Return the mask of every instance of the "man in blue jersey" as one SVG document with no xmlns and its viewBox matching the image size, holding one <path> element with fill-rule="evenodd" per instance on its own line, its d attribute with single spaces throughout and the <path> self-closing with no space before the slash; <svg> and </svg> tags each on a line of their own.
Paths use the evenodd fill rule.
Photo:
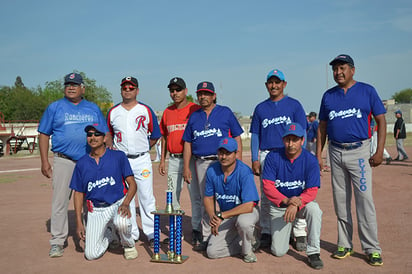
<svg viewBox="0 0 412 274">
<path fill-rule="evenodd" d="M 256 176 L 260 176 L 266 155 L 272 150 L 277 150 L 283 147 L 282 136 L 285 126 L 293 122 L 299 123 L 304 128 L 308 127 L 305 112 L 301 104 L 296 100 L 284 94 L 287 83 L 283 72 L 278 69 L 273 69 L 268 74 L 266 78 L 267 80 L 265 84 L 270 97 L 256 106 L 254 111 L 250 129 L 251 135 L 252 170 Z M 269 247 L 271 242 L 270 235 L 270 226 L 269 211 L 270 203 L 262 190 L 262 181 L 260 177 L 261 183 L 261 204 L 260 225 L 262 230 L 261 241 L 261 247 Z M 297 219 L 294 226 L 293 234 L 296 238 L 295 248 L 301 252 L 306 249 L 306 233 L 305 229 L 306 225 L 305 220 Z"/>
<path fill-rule="evenodd" d="M 325 92 L 322 98 L 319 116 L 320 121 L 318 131 L 317 156 L 321 169 L 323 165 L 321 155 L 327 136 L 329 140 L 329 152 L 331 164 L 331 170 L 334 205 L 338 224 L 338 248 L 333 254 L 333 258 L 342 259 L 354 254 L 352 241 L 353 229 L 351 207 L 352 187 L 355 197 L 355 201 L 358 224 L 358 232 L 362 248 L 367 256 L 368 263 L 374 266 L 379 266 L 383 264 L 378 238 L 376 212 L 372 194 L 372 168 L 381 164 L 386 136 L 385 108 L 374 87 L 368 84 L 356 81 L 353 78 L 355 71 L 354 61 L 349 55 L 341 54 L 331 61 L 334 79 L 337 85 Z M 378 127 L 377 138 L 378 143 L 375 154 L 370 155 L 370 140 L 371 136 L 370 125 L 372 114 Z"/>
<path fill-rule="evenodd" d="M 307 137 L 307 142 L 306 149 L 312 153 L 314 155 L 316 155 L 316 145 L 317 131 L 319 123 L 318 122 L 316 118 L 317 118 L 317 114 L 314 112 L 310 112 L 308 116 L 308 120 Z"/>
<path fill-rule="evenodd" d="M 39 137 L 39 145 L 41 161 L 41 173 L 48 178 L 52 178 L 53 193 L 52 198 L 52 202 L 51 225 L 50 229 L 52 237 L 50 241 L 51 248 L 49 254 L 50 257 L 59 257 L 63 255 L 63 247 L 68 235 L 68 216 L 67 211 L 71 192 L 69 186 L 75 164 L 87 151 L 86 133 L 84 131 L 84 127 L 91 123 L 97 123 L 104 124 L 105 120 L 98 106 L 84 99 L 83 97 L 85 90 L 82 75 L 75 73 L 70 73 L 64 77 L 64 98 L 51 103 L 44 112 L 38 127 Z M 52 150 L 54 154 L 53 165 L 53 169 L 48 158 L 49 142 L 52 135 Z M 108 132 L 106 125 L 102 131 Z"/>
<path fill-rule="evenodd" d="M 197 176 L 197 180 L 199 184 L 199 188 L 192 189 L 199 189 L 200 193 L 193 196 L 200 197 L 203 201 L 205 187 L 206 171 L 210 164 L 214 163 L 217 159 L 216 153 L 221 139 L 230 136 L 234 138 L 238 144 L 238 149 L 236 155 L 238 159 L 241 159 L 242 153 L 242 148 L 241 135 L 243 131 L 237 119 L 230 108 L 216 104 L 216 95 L 214 87 L 211 82 L 200 82 L 197 87 L 197 97 L 201 109 L 192 113 L 187 124 L 183 135 L 184 147 L 183 158 L 184 156 L 184 170 L 183 175 L 186 182 L 190 183 L 193 176 Z M 206 250 L 207 240 L 210 234 L 210 229 L 208 217 L 202 206 L 202 224 L 203 242 L 193 249 L 197 251 L 202 251 Z M 192 174 L 190 170 L 190 160 L 193 154 L 195 160 L 196 174 Z"/>
<path fill-rule="evenodd" d="M 259 201 L 259 198 L 255 183 L 253 174 L 251 169 L 241 161 L 236 159 L 236 153 L 238 149 L 238 143 L 232 138 L 227 137 L 221 140 L 217 152 L 219 162 L 212 164 L 207 170 L 204 203 L 206 211 L 209 217 L 212 234 L 208 241 L 207 254 L 209 258 L 219 258 L 241 254 L 243 255 L 243 260 L 248 263 L 252 263 L 258 261 L 254 253 L 259 244 L 258 239 L 256 239 L 255 226 L 259 219 L 259 213 L 256 207 Z M 216 201 L 219 207 L 219 211 L 216 211 Z"/>
<path fill-rule="evenodd" d="M 320 257 L 320 237 L 322 216 L 322 212 L 315 200 L 320 184 L 320 172 L 318 168 L 318 163 L 315 156 L 303 148 L 305 131 L 299 123 L 292 123 L 287 126 L 284 132 L 282 140 L 285 147 L 275 151 L 273 149 L 266 157 L 262 176 L 264 193 L 271 203 L 270 208 L 271 232 L 272 239 L 271 246 L 271 251 L 274 255 L 279 257 L 285 255 L 289 249 L 289 238 L 294 220 L 299 217 L 306 219 L 307 223 L 308 237 L 306 252 L 310 266 L 316 269 L 323 269 L 323 263 Z"/>
<path fill-rule="evenodd" d="M 70 188 L 74 190 L 74 205 L 76 216 L 77 227 L 76 232 L 79 238 L 85 241 L 85 259 L 92 260 L 100 258 L 106 251 L 109 246 L 113 233 L 112 229 L 116 229 L 124 249 L 124 257 L 128 260 L 137 258 L 138 254 L 131 233 L 132 226 L 130 217 L 131 215 L 129 205 L 135 194 L 137 188 L 133 173 L 128 160 L 124 152 L 114 150 L 106 149 L 105 144 L 105 133 L 106 123 L 101 124 L 95 123 L 85 127 L 84 131 L 87 133 L 87 142 L 91 148 L 90 153 L 83 156 L 76 164 L 70 184 Z M 87 201 L 87 229 L 84 228 L 82 213 L 84 199 Z"/>
</svg>

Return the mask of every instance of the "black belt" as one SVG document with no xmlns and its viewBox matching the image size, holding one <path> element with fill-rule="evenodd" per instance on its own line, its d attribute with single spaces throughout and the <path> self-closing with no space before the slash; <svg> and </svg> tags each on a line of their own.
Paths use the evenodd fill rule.
<svg viewBox="0 0 412 274">
<path fill-rule="evenodd" d="M 129 155 L 128 153 L 127 157 L 131 159 L 135 159 L 146 154 L 148 152 L 144 152 L 134 155 Z"/>
<path fill-rule="evenodd" d="M 170 156 L 174 158 L 183 158 L 183 154 L 182 153 L 178 154 L 176 154 L 170 153 Z"/>
<path fill-rule="evenodd" d="M 333 141 L 329 142 L 334 146 L 339 148 L 342 149 L 347 150 L 351 150 L 356 149 L 362 146 L 363 142 L 346 143 L 340 143 Z"/>
<path fill-rule="evenodd" d="M 100 208 L 108 207 L 112 205 L 113 204 L 110 204 L 106 202 L 93 202 L 92 200 L 93 206 L 93 207 Z"/>
<path fill-rule="evenodd" d="M 215 155 L 203 156 L 199 156 L 195 155 L 196 160 L 197 159 L 206 160 L 216 160 L 219 158 Z"/>
<path fill-rule="evenodd" d="M 58 157 L 66 159 L 71 161 L 76 162 L 76 160 L 74 160 L 71 158 L 59 152 L 57 152 L 54 154 Z"/>
</svg>

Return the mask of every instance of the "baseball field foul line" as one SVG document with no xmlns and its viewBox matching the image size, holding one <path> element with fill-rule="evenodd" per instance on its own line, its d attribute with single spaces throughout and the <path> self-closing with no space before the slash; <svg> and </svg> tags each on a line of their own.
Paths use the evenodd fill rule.
<svg viewBox="0 0 412 274">
<path fill-rule="evenodd" d="M 31 171 L 40 170 L 40 168 L 31 168 L 27 169 L 10 170 L 0 171 L 0 175 L 2 173 L 4 173 L 18 172 Z"/>
</svg>

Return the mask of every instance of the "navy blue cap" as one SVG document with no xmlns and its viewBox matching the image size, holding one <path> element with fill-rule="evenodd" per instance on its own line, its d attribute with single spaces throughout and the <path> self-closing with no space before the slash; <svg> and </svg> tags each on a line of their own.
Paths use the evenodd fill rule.
<svg viewBox="0 0 412 274">
<path fill-rule="evenodd" d="M 197 86 L 197 91 L 195 92 L 203 91 L 207 91 L 213 93 L 215 93 L 214 85 L 210 82 L 205 81 L 200 83 Z"/>
<path fill-rule="evenodd" d="M 87 125 L 84 130 L 87 134 L 87 132 L 93 129 L 97 132 L 99 132 L 105 134 L 105 129 L 103 125 L 104 124 L 95 123 L 93 124 Z"/>
<path fill-rule="evenodd" d="M 354 62 L 352 58 L 348 55 L 344 54 L 341 54 L 339 55 L 332 60 L 329 64 L 332 66 L 337 63 L 339 62 L 346 63 L 351 64 L 349 65 L 354 66 Z"/>
<path fill-rule="evenodd" d="M 81 75 L 77 73 L 69 73 L 71 74 L 67 74 L 64 79 L 64 85 L 71 83 L 78 84 L 78 85 L 83 84 L 83 79 Z"/>
</svg>

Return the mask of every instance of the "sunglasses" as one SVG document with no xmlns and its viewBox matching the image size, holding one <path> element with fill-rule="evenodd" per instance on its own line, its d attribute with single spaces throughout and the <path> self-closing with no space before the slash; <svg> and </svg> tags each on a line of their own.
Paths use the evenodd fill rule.
<svg viewBox="0 0 412 274">
<path fill-rule="evenodd" d="M 182 91 L 184 89 L 180 88 L 176 88 L 178 89 L 169 89 L 170 93 L 174 93 L 175 91 L 178 92 Z"/>
<path fill-rule="evenodd" d="M 106 134 L 99 132 L 95 131 L 97 132 L 93 132 L 89 131 L 91 132 L 87 132 L 87 137 L 91 137 L 94 136 L 98 137 L 103 136 Z"/>
<path fill-rule="evenodd" d="M 131 90 L 132 91 L 136 89 L 136 87 L 132 86 L 123 86 L 122 89 L 123 90 L 127 91 L 125 90 Z"/>
<path fill-rule="evenodd" d="M 71 87 L 80 87 L 80 84 L 72 83 L 68 83 L 64 85 L 66 87 L 64 88 Z"/>
</svg>

